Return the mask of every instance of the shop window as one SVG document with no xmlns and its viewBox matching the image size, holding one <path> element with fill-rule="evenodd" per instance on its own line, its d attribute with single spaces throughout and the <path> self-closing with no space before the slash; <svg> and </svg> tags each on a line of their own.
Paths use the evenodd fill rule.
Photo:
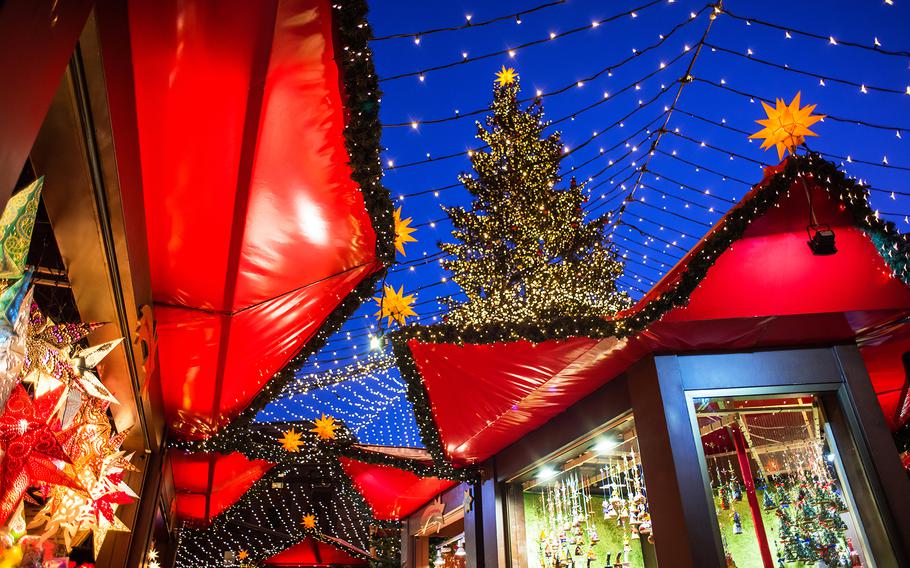
<svg viewBox="0 0 910 568">
<path fill-rule="evenodd" d="M 857 513 L 857 505 L 847 483 L 843 462 L 819 397 L 811 394 L 793 394 L 771 398 L 741 397 L 698 398 L 693 401 L 704 455 L 704 465 L 711 488 L 727 565 L 740 568 L 825 566 L 830 567 L 871 566 L 866 538 Z"/>
<path fill-rule="evenodd" d="M 633 418 L 629 415 L 618 422 L 591 434 L 557 456 L 533 468 L 509 485 L 509 527 L 514 565 L 531 567 L 580 567 L 635 568 L 656 566 L 654 539 L 647 494 Z"/>
</svg>

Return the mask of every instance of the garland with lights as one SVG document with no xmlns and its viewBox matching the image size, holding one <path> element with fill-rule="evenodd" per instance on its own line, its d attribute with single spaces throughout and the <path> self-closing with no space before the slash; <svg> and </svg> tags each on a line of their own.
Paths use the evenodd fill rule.
<svg viewBox="0 0 910 568">
<path fill-rule="evenodd" d="M 467 344 L 486 344 L 524 340 L 536 343 L 575 337 L 605 338 L 613 336 L 621 338 L 637 334 L 675 308 L 685 306 L 691 295 L 721 254 L 742 237 L 751 222 L 765 214 L 802 176 L 821 181 L 827 191 L 840 201 L 852 217 L 854 225 L 869 237 L 895 276 L 910 285 L 910 237 L 898 232 L 894 223 L 880 219 L 868 204 L 868 189 L 849 178 L 832 163 L 813 152 L 790 156 L 782 163 L 779 171 L 767 180 L 762 187 L 728 213 L 721 222 L 704 237 L 699 254 L 690 259 L 672 288 L 630 315 L 621 319 L 561 317 L 540 321 L 495 323 L 461 326 L 445 323 L 428 326 L 408 326 L 391 333 L 390 337 L 402 377 L 408 386 L 407 392 L 414 409 L 423 442 L 440 468 L 453 467 L 445 454 L 426 388 L 408 342 Z"/>
</svg>

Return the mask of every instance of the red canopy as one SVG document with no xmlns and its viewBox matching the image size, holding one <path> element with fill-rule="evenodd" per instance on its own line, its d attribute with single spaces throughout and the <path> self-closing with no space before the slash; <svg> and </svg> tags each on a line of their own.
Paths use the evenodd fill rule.
<svg viewBox="0 0 910 568">
<path fill-rule="evenodd" d="M 688 306 L 673 309 L 636 336 L 618 340 L 614 337 L 601 340 L 580 337 L 534 344 L 526 341 L 486 344 L 427 343 L 412 338 L 407 344 L 425 384 L 445 453 L 457 464 L 482 462 L 615 377 L 644 355 L 653 351 L 728 350 L 827 343 L 873 338 L 887 344 L 901 326 L 887 326 L 910 313 L 910 288 L 894 277 L 870 239 L 853 224 L 850 214 L 821 187 L 812 187 L 816 217 L 836 230 L 837 254 L 815 257 L 806 245 L 806 195 L 801 185 L 779 200 L 767 213 L 752 222 L 741 239 L 724 251 L 692 294 Z M 869 366 L 874 386 L 887 410 L 892 412 L 898 401 L 893 389 L 899 380 L 900 358 L 893 355 L 902 348 L 893 346 L 873 352 L 863 347 L 864 355 L 874 360 Z M 634 314 L 675 286 L 679 278 L 702 253 L 704 239 L 626 315 Z M 754 191 L 759 191 L 780 168 L 772 170 Z M 723 229 L 723 219 L 710 233 Z"/>
<path fill-rule="evenodd" d="M 288 567 L 343 566 L 367 566 L 369 562 L 352 556 L 339 546 L 334 546 L 311 537 L 306 537 L 303 541 L 273 556 L 265 561 L 266 565 Z"/>
<path fill-rule="evenodd" d="M 346 119 L 334 47 L 330 0 L 281 0 L 274 2 L 184 0 L 132 1 L 129 10 L 147 228 L 165 405 L 172 430 L 185 438 L 202 438 L 228 423 L 315 333 L 327 317 L 361 280 L 380 268 L 375 255 L 375 234 L 359 188 L 352 180 L 343 134 Z"/>
<path fill-rule="evenodd" d="M 259 479 L 275 464 L 262 460 L 249 460 L 238 451 L 227 455 L 216 453 L 200 453 L 190 454 L 173 450 L 169 453 L 175 484 L 176 494 L 176 513 L 180 519 L 203 525 L 232 505 Z"/>
<path fill-rule="evenodd" d="M 347 458 L 340 458 L 340 463 L 358 490 L 364 497 L 372 509 L 374 517 L 379 520 L 397 520 L 408 516 L 440 493 L 456 485 L 454 481 L 443 480 L 435 477 L 420 477 L 410 472 L 388 466 L 370 464 Z"/>
</svg>

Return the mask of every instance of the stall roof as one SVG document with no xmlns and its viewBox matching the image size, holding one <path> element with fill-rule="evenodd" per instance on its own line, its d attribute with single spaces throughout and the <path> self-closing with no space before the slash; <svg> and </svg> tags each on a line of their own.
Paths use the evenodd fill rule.
<svg viewBox="0 0 910 568">
<path fill-rule="evenodd" d="M 371 113 L 349 114 L 336 52 L 331 3 L 327 0 L 293 0 L 278 2 L 167 0 L 160 2 L 129 2 L 130 30 L 148 240 L 164 398 L 170 428 L 179 436 L 195 440 L 213 434 L 245 408 L 268 380 L 298 353 L 359 284 L 381 269 L 384 246 L 391 254 L 391 242 L 377 244 L 377 219 L 391 227 L 391 206 L 378 183 L 378 167 L 369 192 L 363 192 L 345 144 L 346 127 Z M 359 152 L 371 160 L 370 147 Z"/>
<path fill-rule="evenodd" d="M 203 525 L 232 505 L 275 464 L 259 459 L 249 460 L 239 452 L 223 454 L 213 452 L 205 453 L 188 453 L 171 450 L 168 455 L 170 460 L 175 483 L 176 496 L 175 500 L 176 514 L 181 520 L 197 525 Z"/>
<path fill-rule="evenodd" d="M 421 477 L 408 471 L 385 465 L 376 465 L 342 457 L 340 461 L 343 468 L 361 494 L 365 498 L 372 510 L 375 518 L 379 520 L 396 520 L 405 518 L 440 493 L 456 485 L 456 482 L 432 477 Z"/>
<path fill-rule="evenodd" d="M 363 566 L 369 565 L 368 561 L 351 555 L 341 543 L 334 544 L 309 536 L 293 546 L 265 560 L 265 564 L 271 566 L 290 567 Z"/>
<path fill-rule="evenodd" d="M 590 335 L 580 333 L 531 341 L 475 331 L 468 333 L 433 327 L 410 330 L 397 337 L 396 350 L 413 364 L 402 366 L 406 380 L 424 385 L 411 391 L 425 394 L 427 408 L 438 433 L 439 452 L 457 466 L 481 462 L 543 424 L 650 353 L 750 349 L 871 341 L 883 346 L 895 340 L 910 309 L 910 290 L 893 272 L 869 236 L 893 232 L 871 216 L 863 191 L 828 165 L 824 179 L 794 176 L 796 166 L 819 165 L 812 156 L 767 169 L 764 179 L 704 237 L 639 303 Z M 869 366 L 876 392 L 881 395 L 886 414 L 894 414 L 898 396 L 893 395 L 901 361 L 881 347 Z M 807 245 L 808 198 L 810 194 L 817 219 L 836 231 L 836 255 L 814 256 Z M 637 320 L 648 323 L 637 332 L 619 337 L 600 330 L 632 328 Z M 675 295 L 670 308 L 652 315 L 659 305 Z M 432 450 L 434 432 L 423 431 Z"/>
</svg>

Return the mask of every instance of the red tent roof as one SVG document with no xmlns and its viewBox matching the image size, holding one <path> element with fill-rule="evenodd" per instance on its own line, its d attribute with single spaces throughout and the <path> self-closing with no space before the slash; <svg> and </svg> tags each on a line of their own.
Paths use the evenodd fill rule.
<svg viewBox="0 0 910 568">
<path fill-rule="evenodd" d="M 370 562 L 355 557 L 342 549 L 342 545 L 333 545 L 308 536 L 301 542 L 267 559 L 264 563 L 271 566 L 289 567 L 342 566 L 367 566 Z"/>
<path fill-rule="evenodd" d="M 164 0 L 156 2 L 129 2 L 130 30 L 148 240 L 165 406 L 172 431 L 186 438 L 205 438 L 246 407 L 262 386 L 298 352 L 355 286 L 378 268 L 375 233 L 359 187 L 352 179 L 344 137 L 346 118 L 333 35 L 331 8 L 329 0 L 290 0 L 279 2 Z"/>
<path fill-rule="evenodd" d="M 825 344 L 878 337 L 875 332 L 910 313 L 910 288 L 895 278 L 869 238 L 855 226 L 849 213 L 820 186 L 811 185 L 816 216 L 835 230 L 838 252 L 830 256 L 814 256 L 806 244 L 806 195 L 801 183 L 746 228 L 744 235 L 717 258 L 684 307 L 674 308 L 637 335 L 623 339 L 578 337 L 534 343 L 527 341 L 479 344 L 434 343 L 411 339 L 406 342 L 425 386 L 445 454 L 456 464 L 479 463 L 543 424 L 626 369 L 642 356 L 655 351 L 740 350 L 762 347 Z M 625 316 L 634 315 L 674 287 L 690 264 L 700 259 L 708 236 L 724 229 L 725 217 Z M 898 380 L 899 357 L 880 357 L 869 367 L 875 389 L 892 409 L 897 404 L 893 389 Z M 772 170 L 747 199 L 762 189 L 784 165 Z"/>
<path fill-rule="evenodd" d="M 340 458 L 340 462 L 345 471 L 351 478 L 355 486 L 368 502 L 376 519 L 383 520 L 397 520 L 408 516 L 440 493 L 456 485 L 456 482 L 432 477 L 420 477 L 410 472 L 388 466 L 370 464 L 347 458 Z"/>
<path fill-rule="evenodd" d="M 262 460 L 249 460 L 238 451 L 227 455 L 216 453 L 197 453 L 191 454 L 173 450 L 168 453 L 174 478 L 176 494 L 176 513 L 180 519 L 203 525 L 232 505 L 259 479 L 275 464 Z"/>
</svg>

